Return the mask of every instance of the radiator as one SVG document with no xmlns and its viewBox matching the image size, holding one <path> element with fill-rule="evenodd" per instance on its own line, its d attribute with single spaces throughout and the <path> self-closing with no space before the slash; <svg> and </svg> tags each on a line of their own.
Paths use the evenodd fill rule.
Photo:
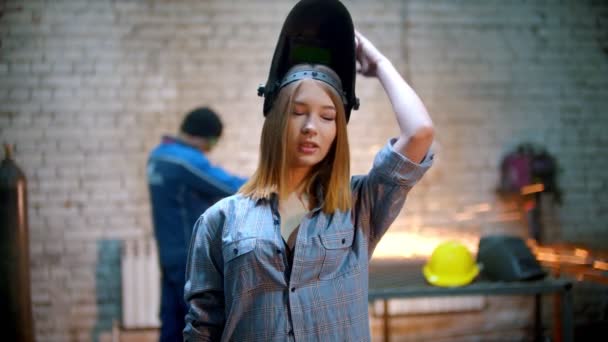
<svg viewBox="0 0 608 342">
<path fill-rule="evenodd" d="M 158 256 L 155 240 L 151 239 L 138 239 L 136 240 L 125 240 L 123 247 L 121 261 L 122 278 L 121 282 L 122 306 L 122 328 L 127 329 L 156 328 L 160 327 L 159 313 L 160 303 L 160 274 Z"/>
</svg>

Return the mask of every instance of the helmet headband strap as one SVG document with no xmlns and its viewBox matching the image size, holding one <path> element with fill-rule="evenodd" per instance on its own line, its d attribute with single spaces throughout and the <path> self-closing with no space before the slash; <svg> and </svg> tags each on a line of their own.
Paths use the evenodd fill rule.
<svg viewBox="0 0 608 342">
<path fill-rule="evenodd" d="M 279 90 L 288 85 L 297 81 L 305 79 L 312 79 L 320 81 L 325 83 L 332 87 L 340 96 L 345 106 L 347 105 L 347 101 L 345 93 L 340 85 L 340 81 L 328 74 L 317 70 L 301 70 L 286 75 L 283 79 L 279 87 Z"/>
</svg>

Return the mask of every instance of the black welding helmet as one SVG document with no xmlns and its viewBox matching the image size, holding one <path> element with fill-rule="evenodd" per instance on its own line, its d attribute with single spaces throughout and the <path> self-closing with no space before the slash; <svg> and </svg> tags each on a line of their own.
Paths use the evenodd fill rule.
<svg viewBox="0 0 608 342">
<path fill-rule="evenodd" d="M 326 65 L 338 74 L 342 85 L 342 89 L 336 89 L 343 99 L 345 106 L 346 121 L 348 121 L 352 109 L 358 109 L 359 103 L 355 95 L 356 64 L 354 27 L 351 16 L 345 6 L 339 0 L 301 0 L 295 5 L 286 18 L 275 49 L 267 82 L 258 88 L 258 96 L 265 96 L 263 110 L 264 115 L 268 114 L 281 88 L 287 84 L 305 78 L 311 78 L 323 81 L 335 88 L 337 83 L 333 81 L 331 76 L 316 72 L 312 75 L 304 72 L 292 75 L 286 75 L 287 71 L 295 65 L 305 63 Z"/>
<path fill-rule="evenodd" d="M 507 235 L 490 235 L 480 238 L 477 256 L 477 261 L 483 265 L 482 275 L 490 280 L 503 281 L 518 281 L 539 279 L 544 277 L 546 273 L 536 258 L 527 246 L 523 239 L 519 237 Z"/>
</svg>

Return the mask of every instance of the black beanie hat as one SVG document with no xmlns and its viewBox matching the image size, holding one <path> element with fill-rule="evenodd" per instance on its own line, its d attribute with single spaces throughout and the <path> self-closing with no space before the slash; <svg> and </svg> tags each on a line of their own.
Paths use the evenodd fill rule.
<svg viewBox="0 0 608 342">
<path fill-rule="evenodd" d="M 201 107 L 193 110 L 186 115 L 181 125 L 181 131 L 187 134 L 195 136 L 208 138 L 209 137 L 218 137 L 221 135 L 223 126 L 221 121 L 217 114 L 214 111 L 207 107 Z"/>
</svg>

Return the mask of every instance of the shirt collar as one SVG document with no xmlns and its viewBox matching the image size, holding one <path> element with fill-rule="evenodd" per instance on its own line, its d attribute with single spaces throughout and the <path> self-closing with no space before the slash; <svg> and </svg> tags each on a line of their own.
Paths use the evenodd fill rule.
<svg viewBox="0 0 608 342">
<path fill-rule="evenodd" d="M 314 213 L 319 211 L 323 208 L 324 204 L 324 193 L 322 185 L 316 185 L 314 190 L 319 203 L 319 204 L 309 212 Z M 278 200 L 279 198 L 278 193 L 274 192 L 270 195 L 270 198 L 260 198 L 256 200 L 256 205 L 259 205 L 262 201 L 267 202 L 271 205 L 272 208 L 278 210 Z"/>
<path fill-rule="evenodd" d="M 179 144 L 187 146 L 198 150 L 198 148 L 196 146 L 192 145 L 177 137 L 168 135 L 164 135 L 162 138 L 161 142 L 164 144 Z"/>
</svg>

